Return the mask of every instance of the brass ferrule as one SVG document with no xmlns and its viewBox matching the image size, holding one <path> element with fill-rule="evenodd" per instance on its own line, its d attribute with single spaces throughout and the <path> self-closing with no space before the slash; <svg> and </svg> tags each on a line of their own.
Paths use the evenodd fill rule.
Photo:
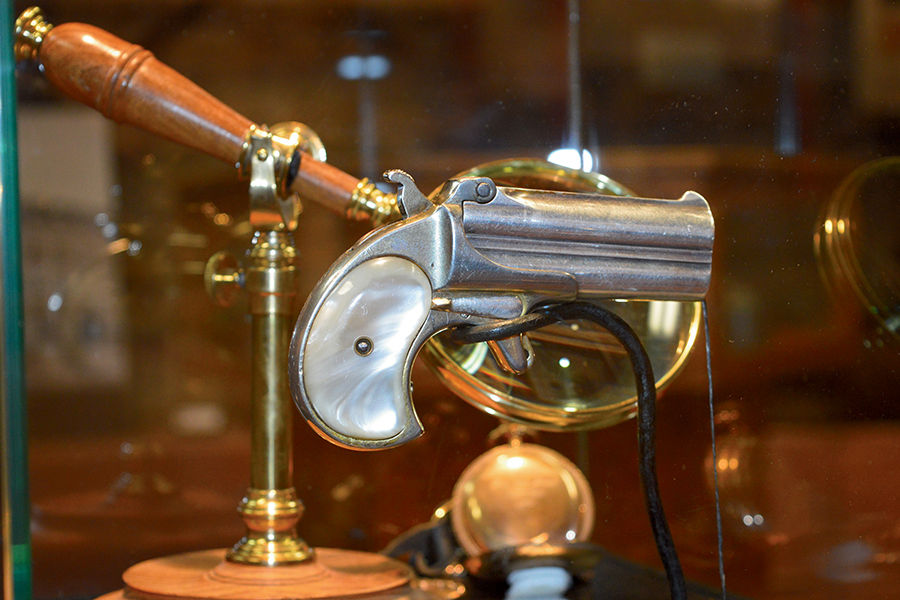
<svg viewBox="0 0 900 600">
<path fill-rule="evenodd" d="M 347 206 L 345 215 L 348 219 L 360 221 L 369 220 L 376 227 L 399 220 L 401 216 L 397 207 L 395 194 L 386 193 L 380 190 L 367 178 L 363 178 L 358 183 Z"/>
<path fill-rule="evenodd" d="M 53 25 L 45 21 L 43 13 L 39 7 L 34 6 L 28 8 L 20 14 L 15 23 L 15 36 L 14 53 L 16 61 L 36 58 L 44 39 L 53 27 Z"/>
</svg>

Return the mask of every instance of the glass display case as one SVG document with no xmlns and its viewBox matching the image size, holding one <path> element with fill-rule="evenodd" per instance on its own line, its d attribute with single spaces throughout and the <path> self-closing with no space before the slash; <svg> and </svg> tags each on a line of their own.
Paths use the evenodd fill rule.
<svg viewBox="0 0 900 600">
<path fill-rule="evenodd" d="M 586 0 L 257 2 L 46 2 L 40 6 L 52 23 L 87 22 L 140 46 L 255 123 L 304 122 L 324 141 L 328 163 L 380 184 L 382 171 L 400 167 L 427 193 L 458 173 L 482 173 L 501 158 L 548 160 L 581 172 L 581 185 L 610 194 L 672 199 L 694 189 L 708 200 L 717 228 L 708 303 L 718 454 L 713 462 L 702 329 L 693 305 L 660 306 L 638 316 L 682 340 L 660 350 L 673 356 L 657 410 L 657 470 L 670 526 L 687 578 L 711 589 L 719 586 L 713 472 L 718 475 L 729 595 L 754 598 L 886 597 L 900 589 L 898 394 L 900 387 L 900 159 L 900 68 L 900 5 L 884 0 L 812 3 L 793 0 L 615 3 Z M 224 250 L 240 260 L 252 232 L 247 181 L 223 161 L 127 125 L 119 125 L 59 93 L 32 61 L 12 62 L 12 20 L 3 23 L 3 286 L 4 482 L 16 482 L 4 497 L 4 581 L 16 558 L 19 598 L 92 598 L 119 588 L 123 570 L 145 559 L 235 544 L 245 530 L 235 511 L 251 473 L 251 326 L 246 297 L 221 307 L 208 296 L 203 277 L 210 257 Z M 374 552 L 443 509 L 465 468 L 497 442 L 506 397 L 482 411 L 460 400 L 454 392 L 497 382 L 496 371 L 483 371 L 478 380 L 428 367 L 426 354 L 453 355 L 457 364 L 472 358 L 448 343 L 425 350 L 413 366 L 414 400 L 426 434 L 411 443 L 383 452 L 352 452 L 324 442 L 296 415 L 292 428 L 293 484 L 306 509 L 297 529 L 312 546 Z M 562 393 L 563 371 L 577 354 L 554 355 L 540 388 L 523 396 L 531 412 L 542 397 L 570 392 L 574 411 L 600 411 L 589 430 L 560 425 L 523 434 L 577 464 L 593 491 L 591 542 L 633 564 L 661 568 L 641 499 L 632 405 L 624 361 L 605 364 L 613 395 L 595 402 L 586 383 Z M 306 201 L 296 231 L 297 310 L 329 265 L 372 227 Z M 17 339 L 15 301 L 21 296 L 25 340 Z M 17 389 L 17 359 L 24 363 L 24 391 Z M 29 5 L 15 1 L 4 10 L 16 16 Z M 21 240 L 21 288 L 17 280 L 17 235 Z M 18 144 L 11 119 L 16 87 Z"/>
</svg>

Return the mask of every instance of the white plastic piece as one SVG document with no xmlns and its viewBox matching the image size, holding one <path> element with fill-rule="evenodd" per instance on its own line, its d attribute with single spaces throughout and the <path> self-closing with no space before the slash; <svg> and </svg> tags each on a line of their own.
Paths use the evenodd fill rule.
<svg viewBox="0 0 900 600">
<path fill-rule="evenodd" d="M 304 357 L 304 386 L 314 409 L 324 423 L 339 433 L 361 439 L 383 439 L 391 437 L 403 431 L 409 400 L 409 392 L 404 369 L 413 342 L 424 324 L 431 306 L 431 284 L 425 273 L 411 261 L 396 257 L 382 257 L 367 261 L 350 271 L 324 301 L 311 326 Z M 366 349 L 366 340 L 372 343 L 367 353 L 359 352 Z"/>
<path fill-rule="evenodd" d="M 562 599 L 564 594 L 572 584 L 572 577 L 564 568 L 553 566 L 542 566 L 516 570 L 509 574 L 507 579 L 509 587 L 505 596 L 506 600 L 529 600 L 533 599 L 550 600 Z"/>
</svg>

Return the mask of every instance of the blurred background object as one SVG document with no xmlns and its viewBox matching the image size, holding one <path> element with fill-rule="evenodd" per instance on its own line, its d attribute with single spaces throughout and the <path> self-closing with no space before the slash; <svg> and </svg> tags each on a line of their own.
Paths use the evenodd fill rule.
<svg viewBox="0 0 900 600">
<path fill-rule="evenodd" d="M 579 136 L 572 136 L 570 3 L 559 1 L 369 1 L 240 3 L 232 0 L 137 2 L 50 0 L 41 5 L 53 22 L 89 22 L 144 47 L 246 116 L 260 122 L 303 120 L 323 138 L 331 163 L 362 177 L 402 167 L 426 189 L 478 164 L 509 157 L 546 158 L 560 148 L 643 196 L 674 197 L 695 188 L 711 202 L 718 226 L 710 308 L 721 452 L 711 465 L 702 353 L 695 355 L 665 392 L 658 414 L 660 486 L 688 578 L 717 584 L 713 504 L 708 469 L 717 468 L 722 484 L 729 588 L 752 598 L 884 597 L 900 587 L 898 579 L 898 432 L 900 368 L 897 346 L 874 337 L 862 309 L 835 300 L 822 278 L 812 236 L 823 228 L 822 211 L 857 167 L 900 152 L 900 6 L 886 0 L 815 3 L 793 0 L 616 3 L 582 0 L 578 5 Z M 123 568 L 147 557 L 231 544 L 242 532 L 233 510 L 246 485 L 248 465 L 249 329 L 244 307 L 219 308 L 203 289 L 203 264 L 216 250 L 242 251 L 248 234 L 246 185 L 217 161 L 128 127 L 115 126 L 56 94 L 32 68 L 19 66 L 18 76 L 35 592 L 36 598 L 85 598 L 118 588 Z M 429 515 L 450 493 L 458 474 L 479 454 L 497 421 L 455 398 L 419 363 L 414 372 L 416 405 L 428 433 L 414 444 L 384 453 L 355 453 L 330 446 L 298 422 L 295 484 L 308 509 L 299 533 L 313 545 L 374 550 Z M 593 542 L 628 559 L 659 566 L 641 503 L 633 421 L 587 434 L 543 434 L 541 441 L 574 461 L 588 476 L 596 502 Z M 297 235 L 302 299 L 333 260 L 365 231 L 307 203 Z M 868 220 L 861 246 L 899 230 L 896 185 Z M 895 273 L 900 257 L 887 245 L 871 264 Z"/>
</svg>

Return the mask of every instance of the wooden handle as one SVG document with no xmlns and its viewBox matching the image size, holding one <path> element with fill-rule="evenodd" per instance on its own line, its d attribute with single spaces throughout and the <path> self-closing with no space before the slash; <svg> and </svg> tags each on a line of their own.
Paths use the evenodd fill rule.
<svg viewBox="0 0 900 600">
<path fill-rule="evenodd" d="M 253 123 L 219 101 L 195 84 L 159 61 L 148 51 L 93 26 L 76 23 L 69 23 L 52 28 L 43 39 L 38 56 L 48 80 L 66 94 L 118 122 L 131 124 L 234 164 L 240 158 L 245 137 Z"/>
<path fill-rule="evenodd" d="M 347 216 L 347 210 L 360 180 L 324 162 L 319 162 L 306 153 L 301 153 L 301 161 L 299 170 L 290 188 L 302 198 L 312 200 L 343 216 Z"/>
<path fill-rule="evenodd" d="M 39 9 L 30 9 L 19 18 L 35 19 L 41 31 L 17 33 L 29 48 L 22 48 L 21 52 L 36 54 L 49 81 L 66 94 L 118 122 L 133 125 L 213 156 L 234 165 L 241 161 L 245 141 L 253 123 L 174 70 L 157 60 L 149 51 L 121 39 L 101 29 L 86 24 L 68 23 L 53 27 L 43 22 Z M 338 214 L 345 215 L 359 181 L 354 177 L 305 153 L 301 153 L 300 169 L 292 183 L 292 189 L 304 198 L 321 204 Z"/>
</svg>

